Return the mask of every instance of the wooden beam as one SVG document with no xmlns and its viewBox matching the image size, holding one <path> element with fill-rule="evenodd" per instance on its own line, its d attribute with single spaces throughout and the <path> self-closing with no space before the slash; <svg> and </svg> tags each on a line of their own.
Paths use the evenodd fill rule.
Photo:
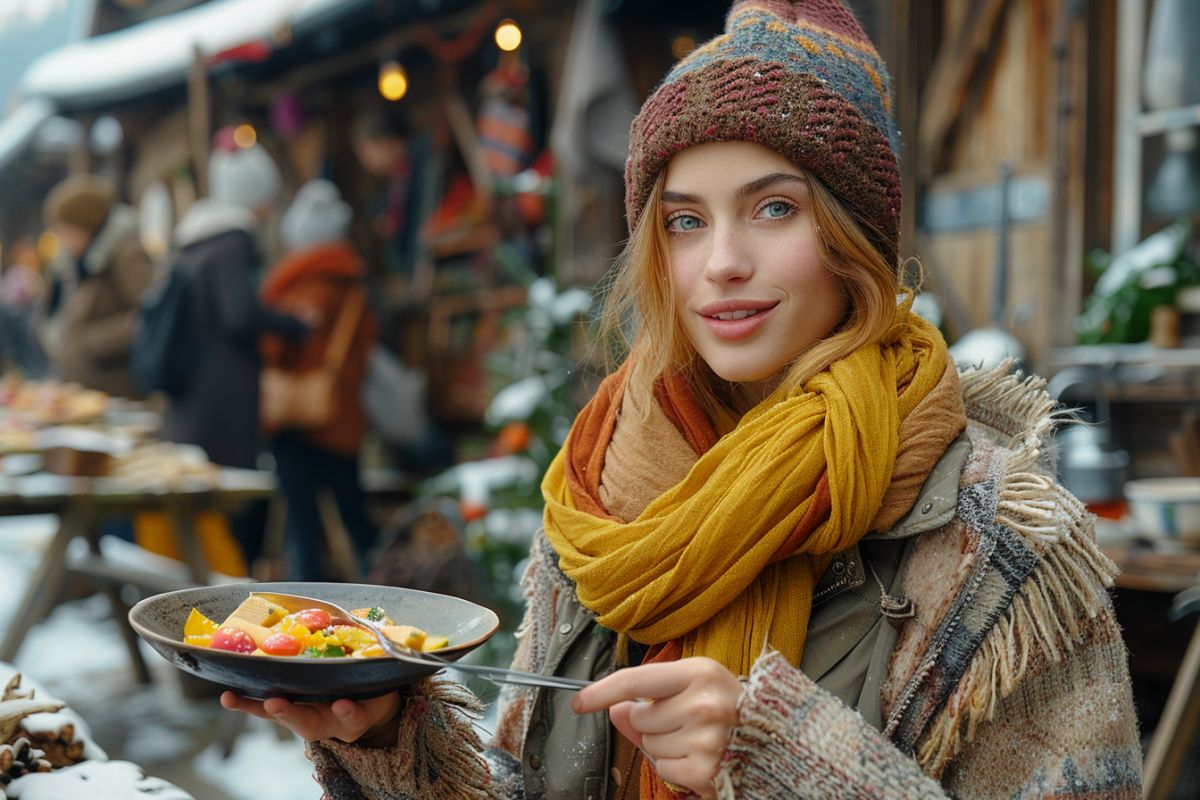
<svg viewBox="0 0 1200 800">
<path fill-rule="evenodd" d="M 1073 321 L 1080 311 L 1083 289 L 1083 265 L 1086 186 L 1087 44 L 1086 20 L 1082 12 L 1076 13 L 1071 2 L 1062 2 L 1057 12 L 1055 42 L 1057 89 L 1052 110 L 1055 134 L 1054 171 L 1052 183 L 1054 194 L 1049 271 L 1052 278 L 1050 304 L 1057 312 L 1052 314 L 1049 346 L 1062 346 L 1074 343 Z"/>
<path fill-rule="evenodd" d="M 1143 70 L 1143 44 L 1145 40 L 1145 4 L 1140 0 L 1117 0 L 1117 45 L 1114 163 L 1114 200 L 1111 253 L 1116 257 L 1131 249 L 1139 241 L 1141 234 L 1142 174 L 1142 138 L 1138 129 L 1142 112 L 1141 85 Z"/>
<path fill-rule="evenodd" d="M 984 64 L 1008 5 L 1008 0 L 974 0 L 970 9 L 962 18 L 956 29 L 945 37 L 932 68 L 921 103 L 920 127 L 918 133 L 918 163 L 924 175 L 932 174 L 935 169 L 937 158 Z"/>
<path fill-rule="evenodd" d="M 207 168 L 209 153 L 209 140 L 211 133 L 211 98 L 207 67 L 203 54 L 197 46 L 193 54 L 193 62 L 189 69 L 187 85 L 188 133 L 197 197 L 207 197 L 209 189 L 207 182 Z"/>
</svg>

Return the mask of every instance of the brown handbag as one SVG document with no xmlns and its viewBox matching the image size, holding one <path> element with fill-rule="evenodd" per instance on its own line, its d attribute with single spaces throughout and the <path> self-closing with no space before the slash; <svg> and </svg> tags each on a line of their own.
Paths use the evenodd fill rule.
<svg viewBox="0 0 1200 800">
<path fill-rule="evenodd" d="M 276 367 L 267 367 L 262 370 L 260 378 L 260 416 L 263 426 L 269 429 L 304 429 L 321 427 L 331 422 L 336 412 L 336 397 L 341 366 L 363 313 L 365 304 L 365 292 L 355 291 L 340 311 L 321 366 L 297 373 Z"/>
</svg>

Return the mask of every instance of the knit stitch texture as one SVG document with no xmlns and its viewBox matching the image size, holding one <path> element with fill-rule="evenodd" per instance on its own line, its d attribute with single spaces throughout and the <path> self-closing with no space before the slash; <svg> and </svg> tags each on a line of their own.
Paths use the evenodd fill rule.
<svg viewBox="0 0 1200 800">
<path fill-rule="evenodd" d="M 692 146 L 709 142 L 744 141 L 760 144 L 782 154 L 819 179 L 853 213 L 875 245 L 893 263 L 897 255 L 901 199 L 899 135 L 893 117 L 890 78 L 886 66 L 852 14 L 836 0 L 742 0 L 733 4 L 727 18 L 725 32 L 694 50 L 670 71 L 633 120 L 626 171 L 626 210 L 630 231 L 636 226 L 658 175 L 673 155 Z"/>
<path fill-rule="evenodd" d="M 922 534 L 903 573 L 902 584 L 917 613 L 901 630 L 881 690 L 885 731 L 880 731 L 777 654 L 766 653 L 755 662 L 717 784 L 720 798 L 935 798 L 1048 797 L 1129 800 L 1141 797 L 1141 755 L 1123 644 L 1107 592 L 1115 568 L 1095 547 L 1089 515 L 1053 478 L 1047 462 L 1051 433 L 1050 400 L 1039 378 L 1020 379 L 998 370 L 962 376 L 971 453 L 961 476 L 957 515 L 938 529 Z M 492 798 L 584 797 L 578 784 L 560 792 L 525 791 L 529 774 L 546 756 L 528 747 L 535 730 L 550 724 L 552 692 L 505 688 L 496 736 L 483 764 L 473 759 L 461 762 L 462 776 Z M 524 582 L 528 608 L 513 666 L 536 671 L 579 674 L 561 640 L 566 620 L 578 626 L 573 588 L 544 537 L 537 537 Z M 331 800 L 418 796 L 395 790 L 413 784 L 411 757 L 402 752 L 320 743 L 309 754 L 320 755 L 318 777 Z M 566 741 L 555 731 L 544 740 L 574 759 L 595 760 L 599 774 L 606 770 L 605 742 Z"/>
</svg>

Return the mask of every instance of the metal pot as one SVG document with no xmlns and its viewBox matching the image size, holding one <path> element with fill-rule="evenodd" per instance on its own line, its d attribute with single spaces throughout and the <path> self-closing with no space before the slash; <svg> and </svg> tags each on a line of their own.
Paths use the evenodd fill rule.
<svg viewBox="0 0 1200 800">
<path fill-rule="evenodd" d="M 1059 451 L 1058 476 L 1063 485 L 1084 503 L 1100 503 L 1121 501 L 1129 464 L 1129 454 L 1115 443 L 1107 423 L 1110 418 L 1109 405 L 1094 374 L 1088 369 L 1075 367 L 1060 371 L 1049 383 L 1046 390 L 1058 401 L 1067 388 L 1084 386 L 1090 389 L 1095 406 L 1095 422 L 1072 421 L 1062 426 L 1056 436 Z"/>
</svg>

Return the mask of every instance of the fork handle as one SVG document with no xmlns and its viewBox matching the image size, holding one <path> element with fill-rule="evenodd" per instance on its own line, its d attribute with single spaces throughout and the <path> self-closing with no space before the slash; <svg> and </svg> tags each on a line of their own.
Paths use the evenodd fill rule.
<svg viewBox="0 0 1200 800">
<path fill-rule="evenodd" d="M 530 672 L 489 667 L 473 664 L 461 664 L 452 662 L 444 665 L 448 668 L 479 676 L 494 683 L 576 691 L 591 684 L 592 681 L 553 676 L 548 676 Z"/>
<path fill-rule="evenodd" d="M 384 648 L 392 657 L 402 660 L 431 664 L 444 668 L 454 669 L 464 673 L 477 675 L 497 684 L 503 684 L 567 690 L 577 690 L 590 685 L 593 681 L 543 675 L 531 672 L 467 663 L 454 662 L 435 655 L 410 649 L 396 643 L 385 636 L 380 636 L 379 640 Z"/>
</svg>

